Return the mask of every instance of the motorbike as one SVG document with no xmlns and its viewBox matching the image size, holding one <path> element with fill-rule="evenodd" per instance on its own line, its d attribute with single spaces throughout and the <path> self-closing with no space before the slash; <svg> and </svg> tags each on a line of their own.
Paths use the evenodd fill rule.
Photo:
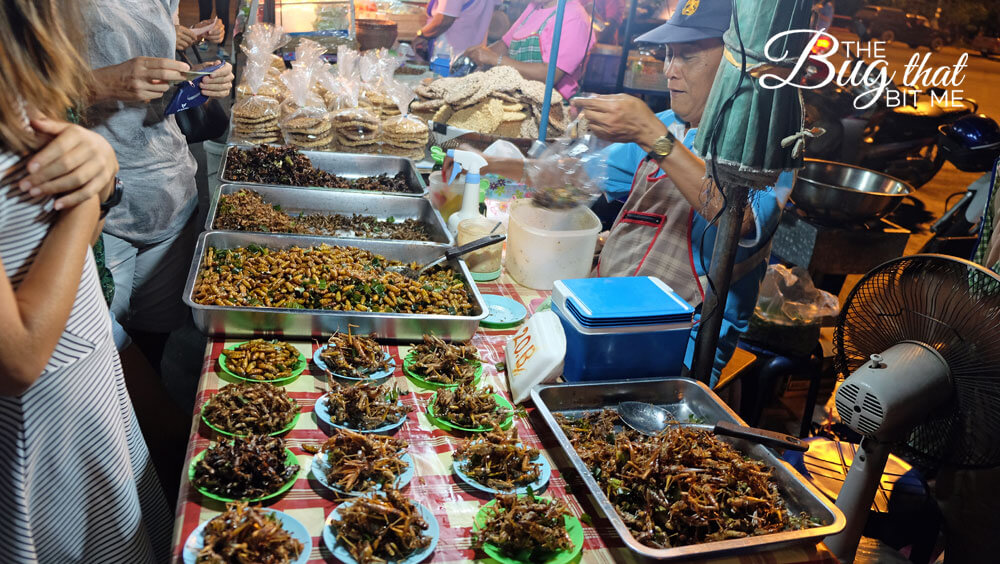
<svg viewBox="0 0 1000 564">
<path fill-rule="evenodd" d="M 802 90 L 807 127 L 819 127 L 825 129 L 825 134 L 810 140 L 806 147 L 806 156 L 860 166 L 896 177 L 917 188 L 931 180 L 943 165 L 946 159 L 938 144 L 940 127 L 978 112 L 978 104 L 969 98 L 952 104 L 933 99 L 932 94 L 940 98 L 942 91 L 930 89 L 926 91 L 900 90 L 901 98 L 915 102 L 890 108 L 883 97 L 866 109 L 855 109 L 855 98 L 862 92 L 861 88 L 837 85 L 834 80 L 827 85 L 816 89 Z M 804 81 L 820 81 L 821 77 L 809 76 L 808 69 Z M 854 64 L 865 65 L 860 59 Z"/>
</svg>

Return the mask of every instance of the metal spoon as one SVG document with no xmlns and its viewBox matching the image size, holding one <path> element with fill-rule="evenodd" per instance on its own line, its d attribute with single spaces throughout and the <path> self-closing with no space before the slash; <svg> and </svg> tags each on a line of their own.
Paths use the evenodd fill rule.
<svg viewBox="0 0 1000 564">
<path fill-rule="evenodd" d="M 412 279 L 416 279 L 429 269 L 441 263 L 463 255 L 476 250 L 504 241 L 506 238 L 506 234 L 493 234 L 473 241 L 459 247 L 448 247 L 443 255 L 417 269 L 414 269 L 404 265 L 386 267 L 386 270 L 396 272 Z"/>
<path fill-rule="evenodd" d="M 808 444 L 793 436 L 757 428 L 738 425 L 730 422 L 720 421 L 713 426 L 696 424 L 672 423 L 677 420 L 670 411 L 645 402 L 627 401 L 618 404 L 617 411 L 621 420 L 631 428 L 645 435 L 656 435 L 672 424 L 705 428 L 711 430 L 714 434 L 728 436 L 743 439 L 770 447 L 804 452 L 808 450 Z"/>
</svg>

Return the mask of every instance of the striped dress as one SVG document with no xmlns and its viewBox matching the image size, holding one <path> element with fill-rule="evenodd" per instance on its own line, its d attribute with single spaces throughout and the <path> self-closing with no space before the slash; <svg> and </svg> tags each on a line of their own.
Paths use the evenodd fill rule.
<svg viewBox="0 0 1000 564">
<path fill-rule="evenodd" d="M 164 562 L 168 559 L 172 517 L 163 495 L 131 405 L 112 338 L 108 309 L 102 296 L 93 258 L 89 251 L 68 324 L 40 377 L 28 391 L 17 397 L 0 396 L 0 562 L 59 564 L 76 562 L 97 563 L 130 563 Z M 15 289 L 25 277 L 56 215 L 50 198 L 30 198 L 15 187 L 24 163 L 10 154 L 0 153 L 0 254 L 6 274 Z"/>
</svg>

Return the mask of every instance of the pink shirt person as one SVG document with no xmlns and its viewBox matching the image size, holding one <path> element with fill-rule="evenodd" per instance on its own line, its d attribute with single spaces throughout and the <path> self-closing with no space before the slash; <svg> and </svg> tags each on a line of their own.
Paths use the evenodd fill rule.
<svg viewBox="0 0 1000 564">
<path fill-rule="evenodd" d="M 484 43 L 493 11 L 498 0 L 434 0 L 434 4 L 430 9 L 430 15 L 439 14 L 454 17 L 455 21 L 439 38 L 435 38 L 435 50 L 434 57 L 446 57 L 450 59 L 462 54 L 471 47 Z M 450 52 L 445 52 L 450 46 Z"/>
<path fill-rule="evenodd" d="M 588 42 L 591 46 L 594 41 L 589 41 L 591 33 L 591 22 L 588 13 L 578 0 L 570 0 L 566 3 L 556 67 L 565 73 L 564 77 L 556 83 L 556 88 L 566 100 L 578 91 L 579 83 L 588 49 Z M 550 54 L 555 26 L 555 13 L 557 6 L 542 8 L 538 4 L 530 3 L 501 40 L 509 47 L 512 41 L 539 33 L 543 61 L 547 63 L 550 59 Z"/>
</svg>

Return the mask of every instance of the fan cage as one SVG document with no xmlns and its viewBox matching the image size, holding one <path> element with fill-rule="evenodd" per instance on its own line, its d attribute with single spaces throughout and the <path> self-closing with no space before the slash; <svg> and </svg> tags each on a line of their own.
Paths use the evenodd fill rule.
<svg viewBox="0 0 1000 564">
<path fill-rule="evenodd" d="M 896 453 L 918 464 L 933 467 L 940 465 L 964 468 L 994 467 L 1000 462 L 1000 390 L 1000 276 L 971 262 L 942 255 L 913 255 L 892 260 L 867 273 L 850 293 L 839 315 L 834 335 L 835 367 L 840 377 L 845 378 L 876 354 L 906 340 L 923 342 L 937 350 L 949 365 L 953 393 L 950 399 L 912 430 L 907 439 L 893 447 Z M 897 379 L 900 385 L 905 385 L 907 375 L 887 370 L 884 376 Z"/>
</svg>

